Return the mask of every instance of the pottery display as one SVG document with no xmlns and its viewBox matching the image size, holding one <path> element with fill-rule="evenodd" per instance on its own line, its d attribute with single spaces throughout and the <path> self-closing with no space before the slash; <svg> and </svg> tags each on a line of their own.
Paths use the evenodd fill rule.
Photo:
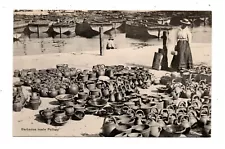
<svg viewBox="0 0 225 149">
<path fill-rule="evenodd" d="M 127 67 L 123 65 L 119 65 L 107 66 L 100 64 L 93 66 L 92 70 L 87 69 L 83 70 L 68 67 L 68 64 L 59 64 L 55 68 L 51 68 L 39 70 L 33 69 L 16 70 L 13 75 L 20 78 L 19 83 L 14 83 L 13 92 L 13 111 L 20 112 L 27 102 L 25 97 L 22 93 L 22 87 L 27 86 L 31 88 L 31 93 L 30 100 L 27 105 L 34 110 L 38 109 L 42 101 L 46 98 L 55 98 L 58 102 L 54 110 L 50 109 L 40 110 L 39 114 L 48 125 L 63 125 L 67 122 L 73 120 L 81 120 L 87 115 L 93 115 L 101 117 L 105 117 L 102 130 L 103 136 L 112 137 L 152 137 L 171 136 L 179 136 L 183 135 L 187 136 L 197 128 L 202 130 L 201 136 L 211 136 L 211 84 L 207 78 L 198 76 L 200 72 L 211 76 L 211 71 L 204 67 L 194 68 L 190 72 L 172 73 L 168 73 L 161 78 L 157 78 L 147 69 L 143 67 Z M 145 94 L 140 94 L 154 84 L 157 92 L 150 95 L 145 92 Z"/>
</svg>

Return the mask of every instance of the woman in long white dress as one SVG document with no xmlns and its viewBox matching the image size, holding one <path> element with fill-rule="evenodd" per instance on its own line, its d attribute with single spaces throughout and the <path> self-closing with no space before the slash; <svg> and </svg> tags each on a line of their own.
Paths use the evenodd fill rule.
<svg viewBox="0 0 225 149">
<path fill-rule="evenodd" d="M 171 66 L 174 70 L 179 71 L 183 69 L 191 69 L 193 66 L 192 54 L 191 52 L 190 45 L 192 41 L 192 35 L 188 27 L 191 23 L 186 19 L 184 19 L 180 21 L 182 25 L 181 24 L 181 28 L 178 29 L 176 40 L 177 38 L 177 44 L 175 48 L 175 53 L 171 63 Z"/>
</svg>

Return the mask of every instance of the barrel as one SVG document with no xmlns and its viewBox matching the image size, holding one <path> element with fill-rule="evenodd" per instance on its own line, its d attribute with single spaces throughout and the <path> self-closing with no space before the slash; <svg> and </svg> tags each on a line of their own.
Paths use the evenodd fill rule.
<svg viewBox="0 0 225 149">
<path fill-rule="evenodd" d="M 152 69 L 159 70 L 161 69 L 161 64 L 163 56 L 163 54 L 155 52 L 153 61 L 152 65 Z"/>
</svg>

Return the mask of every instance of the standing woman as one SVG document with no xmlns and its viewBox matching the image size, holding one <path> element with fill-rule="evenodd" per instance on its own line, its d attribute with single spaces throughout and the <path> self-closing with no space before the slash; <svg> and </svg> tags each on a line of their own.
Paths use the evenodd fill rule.
<svg viewBox="0 0 225 149">
<path fill-rule="evenodd" d="M 192 35 L 188 27 L 188 26 L 192 24 L 186 19 L 184 19 L 180 21 L 181 23 L 181 28 L 178 29 L 177 36 L 177 44 L 175 47 L 175 51 L 171 51 L 173 52 L 171 54 L 175 55 L 174 56 L 172 60 L 171 65 L 172 69 L 179 71 L 183 69 L 190 69 L 193 67 L 192 52 L 191 54 L 190 44 L 192 40 Z"/>
</svg>

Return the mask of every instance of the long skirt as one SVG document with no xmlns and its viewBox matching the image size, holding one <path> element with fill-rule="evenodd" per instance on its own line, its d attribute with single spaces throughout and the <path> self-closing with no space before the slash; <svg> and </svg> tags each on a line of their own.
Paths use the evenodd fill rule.
<svg viewBox="0 0 225 149">
<path fill-rule="evenodd" d="M 168 56 L 167 58 L 168 51 L 167 46 L 164 45 L 163 48 L 163 54 L 162 52 L 163 56 L 161 64 L 161 70 L 167 70 L 168 68 Z"/>
<path fill-rule="evenodd" d="M 174 55 L 172 60 L 171 65 L 172 69 L 177 70 L 177 71 L 183 69 L 190 69 L 194 66 L 193 65 L 192 55 L 190 47 L 189 42 L 184 40 L 184 41 L 181 40 L 177 42 L 177 47 L 176 45 L 175 51 L 177 51 L 177 55 Z"/>
</svg>

